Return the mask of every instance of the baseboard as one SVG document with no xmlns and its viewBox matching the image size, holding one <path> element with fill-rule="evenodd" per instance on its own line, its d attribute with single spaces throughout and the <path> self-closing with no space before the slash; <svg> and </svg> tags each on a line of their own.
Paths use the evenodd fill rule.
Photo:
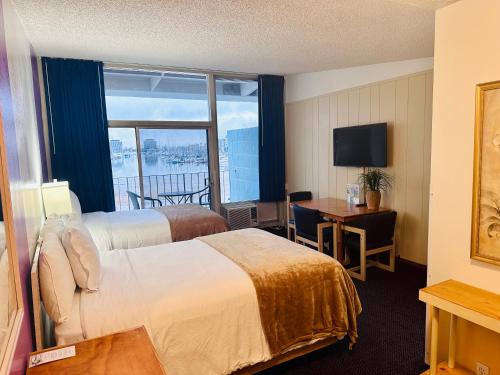
<svg viewBox="0 0 500 375">
<path fill-rule="evenodd" d="M 416 262 L 401 258 L 402 257 L 398 256 L 396 258 L 396 263 L 404 264 L 417 268 L 424 270 L 427 270 L 427 265 L 421 264 Z"/>
</svg>

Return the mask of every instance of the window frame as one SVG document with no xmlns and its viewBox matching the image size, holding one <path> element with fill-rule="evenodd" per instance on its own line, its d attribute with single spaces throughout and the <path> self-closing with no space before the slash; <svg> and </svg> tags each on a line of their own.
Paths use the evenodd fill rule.
<svg viewBox="0 0 500 375">
<path fill-rule="evenodd" d="M 108 70 L 137 71 L 142 71 L 166 73 L 196 74 L 205 75 L 207 80 L 207 97 L 209 109 L 207 121 L 188 121 L 176 120 L 172 121 L 164 120 L 108 120 L 108 128 L 135 128 L 136 143 L 141 199 L 141 206 L 145 208 L 144 195 L 144 189 L 142 167 L 142 157 L 140 141 L 140 129 L 207 129 L 207 135 L 209 182 L 211 198 L 211 209 L 219 213 L 221 208 L 221 194 L 219 166 L 218 134 L 216 88 L 216 78 L 258 80 L 258 74 L 241 73 L 183 68 L 174 68 L 159 66 L 113 63 L 104 63 L 104 73 Z"/>
</svg>

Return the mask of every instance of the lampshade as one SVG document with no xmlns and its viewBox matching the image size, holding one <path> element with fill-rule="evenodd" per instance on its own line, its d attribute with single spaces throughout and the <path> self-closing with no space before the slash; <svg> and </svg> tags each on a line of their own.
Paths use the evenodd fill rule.
<svg viewBox="0 0 500 375">
<path fill-rule="evenodd" d="M 45 212 L 46 217 L 53 215 L 64 215 L 72 213 L 72 207 L 70 195 L 69 186 L 67 181 L 56 181 L 42 184 L 42 193 Z"/>
</svg>

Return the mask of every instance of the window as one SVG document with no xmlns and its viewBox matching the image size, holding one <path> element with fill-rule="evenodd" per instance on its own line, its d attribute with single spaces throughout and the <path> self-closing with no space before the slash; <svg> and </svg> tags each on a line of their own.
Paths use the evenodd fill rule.
<svg viewBox="0 0 500 375">
<path fill-rule="evenodd" d="M 209 111 L 206 75 L 143 71 L 129 71 L 106 69 L 104 75 L 107 112 L 108 120 L 136 120 L 159 121 L 209 121 Z"/>
<path fill-rule="evenodd" d="M 116 210 L 128 210 L 133 208 L 127 192 L 133 192 L 141 197 L 141 207 L 149 207 L 159 203 L 146 198 L 159 199 L 163 205 L 194 202 L 217 210 L 221 203 L 259 199 L 258 164 L 258 85 L 256 80 L 242 77 L 215 77 L 210 73 L 173 72 L 158 70 L 133 70 L 117 67 L 105 67 L 104 77 Z M 210 113 L 215 114 L 216 118 L 211 118 Z M 213 180 L 212 175 L 220 177 Z"/>
<path fill-rule="evenodd" d="M 257 94 L 258 84 L 255 80 L 216 78 L 217 121 L 218 129 L 219 168 L 221 191 L 221 203 L 255 200 L 259 200 L 258 115 L 258 98 Z"/>
</svg>

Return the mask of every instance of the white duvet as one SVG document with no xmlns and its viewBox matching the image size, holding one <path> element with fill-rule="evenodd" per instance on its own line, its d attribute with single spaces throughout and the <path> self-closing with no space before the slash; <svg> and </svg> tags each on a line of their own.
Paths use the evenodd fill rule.
<svg viewBox="0 0 500 375">
<path fill-rule="evenodd" d="M 163 214 L 152 209 L 144 209 L 142 210 L 124 211 L 108 212 L 95 212 L 82 214 L 82 221 L 89 230 L 96 245 L 99 250 L 104 251 L 118 249 L 129 249 L 173 242 L 172 241 L 169 222 Z"/>
<path fill-rule="evenodd" d="M 201 241 L 195 239 L 187 241 L 136 249 L 111 251 L 102 253 L 103 278 L 100 290 L 94 293 L 82 292 L 80 302 L 80 320 L 84 338 L 91 338 L 144 324 L 152 339 L 158 354 L 168 374 L 227 374 L 247 365 L 269 360 L 271 356 L 261 324 L 257 296 L 251 279 L 246 273 L 230 260 Z M 58 337 L 58 344 L 63 342 L 65 337 Z"/>
</svg>

